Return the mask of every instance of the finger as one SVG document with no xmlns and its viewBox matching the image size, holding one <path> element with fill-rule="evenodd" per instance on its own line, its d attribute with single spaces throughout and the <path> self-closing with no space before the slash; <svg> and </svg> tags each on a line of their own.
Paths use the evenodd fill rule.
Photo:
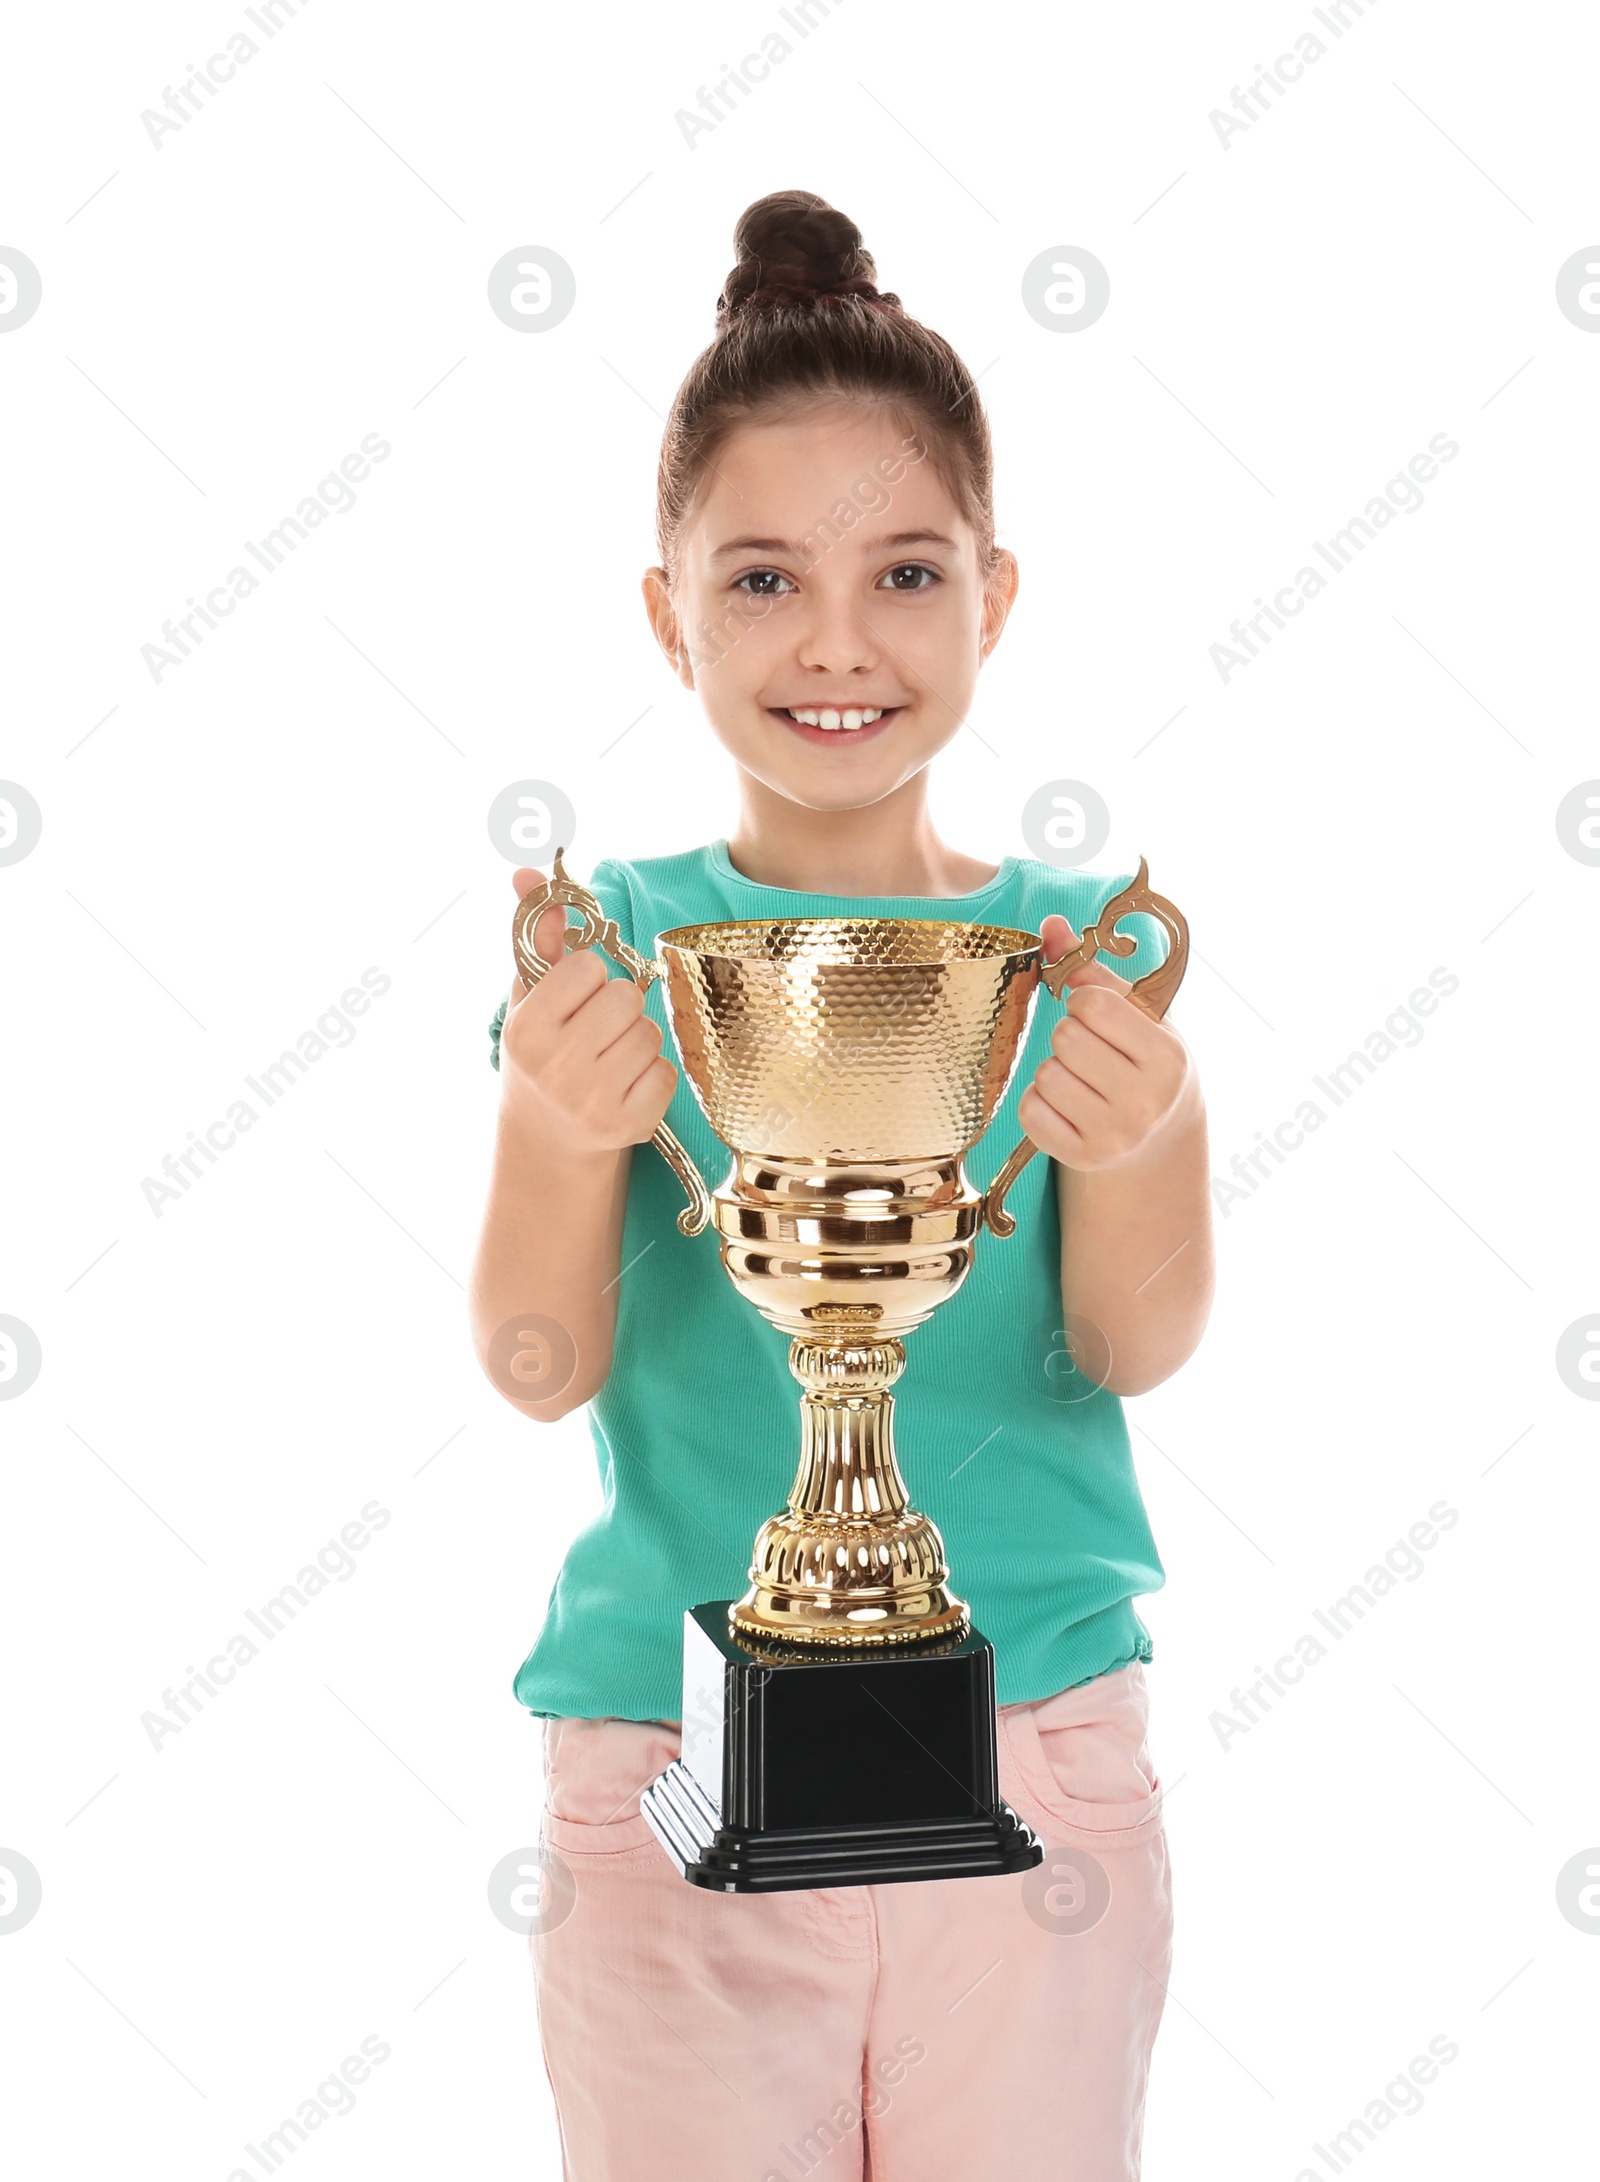
<svg viewBox="0 0 1600 2182">
<path fill-rule="evenodd" d="M 633 1141 L 644 1141 L 660 1123 L 676 1090 L 677 1072 L 669 1060 L 658 1054 L 653 1058 L 628 1090 L 622 1102 L 622 1118 L 633 1133 Z"/>
<path fill-rule="evenodd" d="M 519 902 L 533 886 L 543 883 L 543 875 L 529 867 L 520 867 L 512 873 L 512 884 Z M 507 1014 L 526 996 L 529 989 L 516 965 L 514 960 L 512 984 L 507 1004 Z"/>
<path fill-rule="evenodd" d="M 629 1141 L 642 1141 L 650 1135 L 671 1102 L 677 1086 L 677 1071 L 662 1053 L 634 1046 L 626 1039 L 613 1046 L 600 1063 L 585 1072 L 595 1111 L 620 1118 Z"/>
<path fill-rule="evenodd" d="M 1081 1127 L 1091 1127 L 1111 1110 L 1111 1100 L 1095 1085 L 1052 1055 L 1041 1062 L 1034 1079 L 1034 1087 L 1054 1112 L 1077 1123 Z"/>
<path fill-rule="evenodd" d="M 1121 977 L 1109 969 L 1097 957 L 1070 972 L 1066 980 L 1067 989 L 1074 991 L 1096 987 L 1110 990 L 1125 996 L 1130 990 L 1132 981 Z"/>
<path fill-rule="evenodd" d="M 1138 1066 L 1155 1060 L 1162 1037 L 1172 1035 L 1134 1003 L 1129 1002 L 1127 987 L 1118 982 L 1117 991 L 1099 985 L 1073 986 L 1067 1017 L 1095 1034 Z"/>
<path fill-rule="evenodd" d="M 554 965 L 566 951 L 567 915 L 565 904 L 553 901 L 536 921 L 531 935 L 535 948 L 545 961 Z M 520 867 L 511 875 L 519 901 L 545 883 L 545 875 L 531 867 Z"/>
<path fill-rule="evenodd" d="M 1080 944 L 1080 937 L 1063 914 L 1051 913 L 1041 923 L 1041 938 L 1046 962 L 1058 962 L 1062 955 Z M 1067 989 L 1076 990 L 1088 985 L 1099 984 L 1123 992 L 1129 990 L 1129 982 L 1115 975 L 1095 957 L 1087 963 L 1081 964 L 1068 974 L 1066 981 Z"/>
<path fill-rule="evenodd" d="M 534 945 L 545 960 L 553 965 L 566 950 L 566 909 L 564 903 L 552 902 L 536 921 L 532 935 Z M 519 867 L 511 876 L 519 901 L 547 882 L 543 874 L 531 867 Z"/>
<path fill-rule="evenodd" d="M 1102 992 L 1119 999 L 1126 999 L 1131 991 L 1131 981 L 1122 979 L 1098 964 L 1090 964 L 1080 971 L 1072 973 L 1066 981 L 1067 994 L 1075 995 L 1088 992 Z"/>
<path fill-rule="evenodd" d="M 519 902 L 534 887 L 544 882 L 544 875 L 530 867 L 520 867 L 512 873 L 512 883 Z M 507 1004 L 507 1015 L 527 996 L 530 988 L 523 978 L 514 953 L 512 984 Z"/>
<path fill-rule="evenodd" d="M 1042 921 L 1040 934 L 1045 961 L 1052 962 L 1059 960 L 1062 954 L 1078 944 L 1079 937 L 1064 914 L 1052 913 Z"/>
<path fill-rule="evenodd" d="M 1030 1084 L 1019 1101 L 1018 1119 L 1026 1134 L 1054 1157 L 1063 1157 L 1062 1139 L 1065 1138 L 1064 1153 L 1069 1156 L 1075 1153 L 1087 1153 L 1088 1141 L 1072 1116 L 1063 1113 L 1043 1097 L 1035 1084 Z"/>
<path fill-rule="evenodd" d="M 640 1050 L 643 1039 L 652 1041 L 655 1052 L 661 1050 L 662 1036 L 660 1026 L 642 1010 L 641 996 L 628 979 L 609 979 L 568 1021 L 575 1052 L 582 1053 L 587 1067 L 597 1068 L 619 1050 Z"/>
<path fill-rule="evenodd" d="M 542 982 L 541 991 L 550 1011 L 549 1022 L 560 1031 L 564 1047 L 576 1065 L 590 1071 L 631 1027 L 642 1021 L 653 1022 L 644 1012 L 644 1000 L 639 988 L 629 976 L 609 976 L 604 958 L 592 949 L 571 952 Z"/>
<path fill-rule="evenodd" d="M 538 917 L 526 937 L 551 967 L 536 984 L 552 984 L 545 1003 L 554 1011 L 554 1022 L 563 1023 L 605 977 L 605 967 L 597 963 L 598 981 L 594 969 L 576 969 L 576 962 L 583 962 L 583 950 L 571 945 L 577 928 L 568 924 L 568 911 L 562 901 L 553 901 Z M 537 886 L 544 886 L 544 874 L 525 864 L 510 874 L 519 901 L 524 901 Z M 522 1003 L 533 989 L 516 966 L 514 955 L 510 997 L 506 1015 Z"/>
<path fill-rule="evenodd" d="M 1139 1067 L 1132 1059 L 1076 1017 L 1068 1017 L 1052 1035 L 1050 1057 L 1110 1101 L 1124 1100 L 1131 1096 L 1139 1080 Z"/>
<path fill-rule="evenodd" d="M 620 1105 L 626 1103 L 642 1079 L 649 1075 L 655 1064 L 663 1059 L 656 1025 L 646 1018 L 636 1023 L 591 1065 L 593 1081 L 597 1090 Z"/>
</svg>

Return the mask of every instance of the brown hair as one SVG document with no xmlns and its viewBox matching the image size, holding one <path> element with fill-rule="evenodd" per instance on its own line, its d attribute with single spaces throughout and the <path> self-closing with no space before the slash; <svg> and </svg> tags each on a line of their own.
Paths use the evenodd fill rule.
<svg viewBox="0 0 1600 2182">
<path fill-rule="evenodd" d="M 734 229 L 737 260 L 718 299 L 718 332 L 685 375 L 667 420 L 658 473 L 657 531 L 663 566 L 675 578 L 677 542 L 717 448 L 735 427 L 755 416 L 841 395 L 881 402 L 921 440 L 978 538 L 981 570 L 986 574 L 995 566 L 991 438 L 972 376 L 947 341 L 904 311 L 897 296 L 878 291 L 874 264 L 854 223 L 812 192 L 789 189 L 749 205 Z"/>
</svg>

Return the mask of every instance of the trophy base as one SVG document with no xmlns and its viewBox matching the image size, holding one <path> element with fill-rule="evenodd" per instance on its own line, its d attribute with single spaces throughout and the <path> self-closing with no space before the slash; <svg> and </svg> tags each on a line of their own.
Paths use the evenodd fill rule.
<svg viewBox="0 0 1600 2182">
<path fill-rule="evenodd" d="M 992 1647 L 974 1630 L 954 1641 L 858 1652 L 739 1642 L 728 1626 L 726 1601 L 686 1613 L 682 1756 L 643 1792 L 640 1810 L 686 1881 L 714 1892 L 759 1892 L 999 1875 L 1027 1870 L 1042 1862 L 1042 1845 L 998 1794 Z"/>
<path fill-rule="evenodd" d="M 919 1826 L 760 1831 L 723 1827 L 695 1777 L 677 1760 L 644 1792 L 640 1808 L 682 1875 L 700 1888 L 726 1892 L 763 1892 L 997 1875 L 1027 1871 L 1042 1860 L 1042 1849 L 1032 1831 L 1003 1803 L 989 1816 L 968 1824 L 932 1821 Z"/>
</svg>

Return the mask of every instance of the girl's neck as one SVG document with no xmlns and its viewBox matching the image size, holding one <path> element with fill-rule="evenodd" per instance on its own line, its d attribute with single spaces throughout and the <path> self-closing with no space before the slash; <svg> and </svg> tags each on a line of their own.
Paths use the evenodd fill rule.
<svg viewBox="0 0 1600 2182">
<path fill-rule="evenodd" d="M 995 878 L 998 867 L 954 849 L 939 839 L 926 807 L 925 778 L 921 773 L 873 806 L 835 811 L 806 809 L 777 794 L 764 783 L 741 771 L 741 810 L 738 826 L 727 842 L 734 869 L 756 883 L 805 892 L 843 896 L 960 896 L 977 891 Z"/>
</svg>

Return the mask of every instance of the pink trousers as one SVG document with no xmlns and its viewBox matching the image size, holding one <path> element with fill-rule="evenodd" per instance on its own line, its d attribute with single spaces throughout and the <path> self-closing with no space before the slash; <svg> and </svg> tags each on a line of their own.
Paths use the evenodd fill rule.
<svg viewBox="0 0 1600 2182">
<path fill-rule="evenodd" d="M 573 1718 L 548 1721 L 543 1885 L 532 1937 L 543 2048 L 570 2182 L 1138 2182 L 1147 2072 L 1170 1970 L 1171 1899 L 1160 1785 L 1147 1754 L 1148 1688 L 1137 1662 L 1048 1699 L 999 1712 L 1001 1792 L 1046 1843 L 1045 1863 L 1026 1875 L 748 1896 L 705 1892 L 683 1881 L 639 1813 L 639 1792 L 680 1750 L 675 1725 Z"/>
</svg>

